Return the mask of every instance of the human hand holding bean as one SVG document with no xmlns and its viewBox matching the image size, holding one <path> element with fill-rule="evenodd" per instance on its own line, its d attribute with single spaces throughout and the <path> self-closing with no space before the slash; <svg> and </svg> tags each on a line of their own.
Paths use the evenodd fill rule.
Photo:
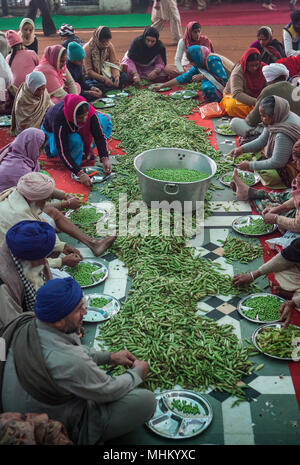
<svg viewBox="0 0 300 465">
<path fill-rule="evenodd" d="M 79 250 L 72 246 L 68 244 L 65 244 L 63 251 L 63 253 L 67 255 L 71 254 L 75 254 L 79 256 L 82 261 L 83 258 Z"/>
<path fill-rule="evenodd" d="M 81 184 L 86 186 L 87 187 L 92 187 L 93 185 L 93 184 L 90 178 L 87 174 L 82 174 L 84 175 L 80 176 L 80 182 Z"/>
<path fill-rule="evenodd" d="M 228 155 L 229 157 L 236 158 L 241 155 L 243 154 L 243 149 L 242 147 L 238 147 L 238 148 L 232 150 Z"/>
<path fill-rule="evenodd" d="M 284 328 L 287 328 L 290 323 L 291 318 L 293 310 L 295 309 L 295 305 L 293 301 L 286 301 L 281 305 L 280 312 L 281 316 L 279 321 L 282 322 L 284 321 Z"/>
<path fill-rule="evenodd" d="M 135 360 L 134 365 L 133 363 L 133 368 L 138 367 L 142 370 L 142 378 L 144 379 L 147 375 L 149 373 L 150 369 L 148 362 L 140 360 Z"/>
<path fill-rule="evenodd" d="M 148 75 L 150 76 L 148 76 L 151 81 L 155 80 L 156 79 L 158 74 L 156 70 L 154 70 Z"/>
<path fill-rule="evenodd" d="M 250 167 L 250 163 L 248 161 L 244 161 L 242 162 L 241 162 L 237 165 L 238 169 L 242 170 L 249 171 Z"/>
<path fill-rule="evenodd" d="M 201 74 L 196 74 L 198 75 L 195 75 L 192 77 L 192 81 L 195 82 L 199 82 L 205 77 Z"/>
<path fill-rule="evenodd" d="M 82 203 L 79 199 L 75 197 L 70 197 L 72 198 L 68 198 L 68 206 L 70 209 L 74 209 L 75 210 L 80 208 L 82 204 Z"/>
<path fill-rule="evenodd" d="M 274 224 L 278 223 L 277 222 L 278 215 L 268 212 L 266 214 L 262 213 L 262 215 L 264 223 L 273 225 Z"/>
<path fill-rule="evenodd" d="M 112 353 L 110 355 L 110 364 L 115 366 L 119 365 L 123 366 L 127 368 L 131 368 L 136 360 L 136 358 L 132 353 L 127 350 L 123 350 L 118 352 Z"/>
<path fill-rule="evenodd" d="M 81 260 L 81 258 L 76 254 L 72 253 L 67 255 L 62 258 L 62 265 L 71 267 L 75 267 Z"/>
<path fill-rule="evenodd" d="M 243 286 L 245 286 L 253 282 L 253 279 L 250 273 L 242 273 L 244 274 L 239 274 L 233 277 L 233 284 L 238 287 Z"/>
</svg>

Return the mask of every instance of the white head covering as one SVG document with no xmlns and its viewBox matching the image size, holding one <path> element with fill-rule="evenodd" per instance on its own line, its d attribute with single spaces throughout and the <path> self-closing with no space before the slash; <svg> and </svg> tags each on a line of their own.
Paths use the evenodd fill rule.
<svg viewBox="0 0 300 465">
<path fill-rule="evenodd" d="M 280 76 L 285 76 L 287 81 L 289 74 L 289 70 L 283 64 L 279 63 L 272 63 L 272 64 L 264 66 L 262 69 L 262 71 L 267 82 L 271 82 L 278 78 Z"/>
<path fill-rule="evenodd" d="M 46 85 L 46 80 L 45 76 L 42 72 L 36 71 L 31 72 L 33 73 L 27 74 L 26 78 L 26 82 L 27 86 L 32 93 L 33 93 L 40 87 L 44 85 Z"/>
<path fill-rule="evenodd" d="M 29 46 L 30 45 L 34 42 L 35 38 L 35 25 L 33 20 L 29 18 L 23 18 L 23 19 L 20 24 L 19 29 L 19 35 L 22 37 L 23 43 L 25 46 Z M 32 32 L 28 40 L 23 37 L 22 29 L 25 24 L 30 24 L 33 28 Z"/>
</svg>

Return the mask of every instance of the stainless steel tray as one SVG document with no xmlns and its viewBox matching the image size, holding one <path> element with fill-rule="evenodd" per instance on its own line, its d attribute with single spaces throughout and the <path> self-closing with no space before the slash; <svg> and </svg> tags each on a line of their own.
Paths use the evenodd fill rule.
<svg viewBox="0 0 300 465">
<path fill-rule="evenodd" d="M 169 93 L 169 96 L 174 99 L 189 99 L 197 97 L 198 93 L 196 91 L 190 90 L 180 90 Z"/>
<path fill-rule="evenodd" d="M 241 235 L 253 237 L 259 237 L 271 234 L 277 229 L 277 225 L 268 225 L 272 228 L 268 232 L 260 234 L 251 234 L 247 233 L 247 234 L 240 231 L 240 227 L 246 225 L 249 218 L 250 218 L 249 223 L 250 225 L 251 221 L 251 220 L 261 218 L 263 218 L 259 215 L 248 215 L 240 217 L 239 217 L 235 219 L 232 223 L 232 228 Z"/>
<path fill-rule="evenodd" d="M 108 216 L 108 212 L 106 210 L 102 209 L 95 205 L 91 204 L 83 206 L 82 207 L 81 205 L 80 210 L 92 208 L 96 208 L 97 212 L 102 214 L 102 216 L 99 220 L 87 223 L 85 224 L 87 225 L 91 223 L 92 224 L 94 224 L 98 222 L 98 221 L 102 221 L 104 219 Z M 77 223 L 76 220 L 74 222 L 71 218 L 72 213 L 74 213 L 74 210 L 68 210 L 65 215 L 66 217 L 67 218 L 75 224 L 80 226 L 83 223 Z"/>
<path fill-rule="evenodd" d="M 83 171 L 87 174 L 89 175 L 94 172 L 97 171 L 97 174 L 94 175 L 90 177 L 91 180 L 93 184 L 102 182 L 108 179 L 112 174 L 112 173 L 108 176 L 104 174 L 102 167 L 94 166 L 92 167 L 87 167 L 83 168 Z M 80 178 L 73 173 L 71 175 L 72 179 L 77 181 L 80 182 Z"/>
<path fill-rule="evenodd" d="M 247 186 L 250 187 L 251 187 L 255 185 L 260 182 L 259 174 L 248 171 L 238 170 L 238 173 L 241 174 L 245 173 L 245 175 L 243 177 L 248 174 L 252 176 L 253 176 L 254 180 L 253 184 Z M 233 172 L 226 172 L 228 173 L 224 173 L 219 179 L 220 182 L 224 185 L 228 187 L 230 187 L 230 183 L 225 181 L 224 180 L 225 177 L 229 175 L 231 175 L 232 177 Z M 230 161 L 226 160 L 227 161 L 230 163 Z M 242 177 L 241 179 L 243 180 Z"/>
<path fill-rule="evenodd" d="M 278 323 L 266 324 L 256 329 L 252 335 L 252 342 L 257 349 L 263 354 L 269 357 L 274 358 L 278 360 L 289 361 L 293 361 L 293 359 L 291 358 L 283 358 L 273 355 L 270 354 L 266 352 L 263 352 L 257 342 L 257 337 L 262 330 L 267 327 L 273 327 L 279 329 L 283 327 L 284 323 L 285 322 L 282 322 Z M 290 325 L 288 326 L 293 326 L 295 328 L 300 329 L 300 327 L 294 325 Z"/>
<path fill-rule="evenodd" d="M 153 416 L 146 424 L 153 432 L 163 437 L 175 439 L 184 439 L 196 436 L 209 427 L 213 417 L 213 411 L 211 406 L 207 400 L 201 395 L 195 392 L 186 390 L 172 390 L 160 393 L 156 395 L 157 403 L 157 407 Z M 173 399 L 184 401 L 197 405 L 201 413 L 196 415 L 183 413 L 172 407 L 172 403 Z"/>
<path fill-rule="evenodd" d="M 84 258 L 80 263 L 80 264 L 85 263 L 90 263 L 97 266 L 99 268 L 98 269 L 92 272 L 91 275 L 93 280 L 93 284 L 85 285 L 81 285 L 82 289 L 87 288 L 93 287 L 99 284 L 100 284 L 106 280 L 108 276 L 108 268 L 104 262 L 100 260 L 98 261 L 92 260 L 94 259 L 90 259 Z M 104 273 L 104 276 L 100 278 L 97 278 L 96 275 L 101 272 Z M 66 270 L 70 267 L 64 266 L 63 269 L 65 271 L 71 276 L 70 272 Z"/>
<path fill-rule="evenodd" d="M 98 294 L 85 294 L 86 302 L 87 314 L 83 318 L 83 322 L 97 323 L 108 320 L 119 312 L 121 306 L 119 300 L 112 296 L 106 294 L 102 294 L 98 293 Z M 109 302 L 102 307 L 96 307 L 91 305 L 91 301 L 95 298 L 106 298 Z"/>
<path fill-rule="evenodd" d="M 129 97 L 131 94 L 131 92 L 123 90 L 115 89 L 116 90 L 111 90 L 107 92 L 106 93 L 106 98 L 112 98 L 110 99 L 120 98 Z"/>
<path fill-rule="evenodd" d="M 254 293 L 256 294 L 251 294 L 243 298 L 239 301 L 237 309 L 241 316 L 251 322 L 258 323 L 274 323 L 279 321 L 279 317 L 278 320 L 268 321 L 263 321 L 258 319 L 258 314 L 255 320 L 250 318 L 244 314 L 243 310 L 247 310 L 251 308 L 245 305 L 244 306 L 245 302 L 252 298 L 256 297 L 271 296 L 283 303 L 286 301 L 282 298 L 273 294 L 267 293 Z"/>
<path fill-rule="evenodd" d="M 115 100 L 116 99 L 103 97 L 93 102 L 92 104 L 96 109 L 100 109 L 113 107 L 117 104 Z"/>
<path fill-rule="evenodd" d="M 165 92 L 171 90 L 171 87 L 165 86 L 167 87 L 164 87 L 158 90 L 158 92 Z M 151 90 L 153 90 L 154 87 L 163 84 L 161 83 L 157 83 L 149 85 L 148 89 Z"/>
<path fill-rule="evenodd" d="M 225 122 L 221 124 L 217 126 L 216 125 L 215 132 L 226 137 L 235 137 L 238 135 L 232 131 L 234 133 L 230 134 L 227 134 L 221 130 L 223 129 L 219 127 L 227 124 Z M 227 125 L 230 127 L 230 124 Z"/>
</svg>

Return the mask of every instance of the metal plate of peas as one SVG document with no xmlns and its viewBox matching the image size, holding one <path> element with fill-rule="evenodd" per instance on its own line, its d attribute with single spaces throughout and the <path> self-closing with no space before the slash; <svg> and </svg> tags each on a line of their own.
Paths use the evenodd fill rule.
<svg viewBox="0 0 300 465">
<path fill-rule="evenodd" d="M 277 229 L 277 225 L 264 224 L 262 216 L 258 215 L 247 215 L 240 217 L 236 218 L 232 223 L 232 228 L 237 232 L 242 235 L 249 236 L 258 237 L 273 233 Z"/>
<path fill-rule="evenodd" d="M 198 94 L 196 91 L 190 90 L 180 90 L 169 93 L 169 96 L 174 99 L 189 99 L 196 98 Z"/>
<path fill-rule="evenodd" d="M 234 137 L 238 135 L 231 129 L 230 124 L 231 123 L 224 123 L 220 125 L 219 125 L 215 128 L 215 132 L 221 135 L 228 136 L 232 136 Z"/>
<path fill-rule="evenodd" d="M 93 184 L 102 182 L 108 179 L 110 177 L 106 175 L 105 175 L 103 171 L 102 167 L 97 166 L 93 166 L 91 167 L 87 167 L 83 168 L 84 173 L 88 175 L 89 175 L 90 178 Z M 77 181 L 80 182 L 80 178 L 73 173 L 71 175 L 72 179 Z"/>
<path fill-rule="evenodd" d="M 119 312 L 120 308 L 120 304 L 119 300 L 112 296 L 105 294 L 96 293 L 98 294 L 91 294 L 85 295 L 86 300 L 86 304 L 87 314 L 83 317 L 83 321 L 91 323 L 97 323 L 108 320 Z"/>
<path fill-rule="evenodd" d="M 293 345 L 292 342 L 295 338 L 300 338 L 300 327 L 290 324 L 287 329 L 283 329 L 284 323 L 280 321 L 280 323 L 267 324 L 256 329 L 252 336 L 252 342 L 257 349 L 262 353 L 267 356 L 280 360 L 287 361 L 299 361 L 292 358 L 292 352 L 297 349 L 297 345 Z M 270 342 L 266 341 L 266 342 L 263 346 L 262 338 L 264 334 L 268 336 Z M 272 332 L 276 332 L 276 340 L 274 341 L 272 337 Z M 278 338 L 278 331 L 282 332 L 282 336 Z"/>
<path fill-rule="evenodd" d="M 279 311 L 280 307 L 285 301 L 284 299 L 278 296 L 272 294 L 266 293 L 255 293 L 257 294 L 252 294 L 240 300 L 237 309 L 241 316 L 249 321 L 256 323 L 274 323 L 279 321 L 280 317 Z"/>
<path fill-rule="evenodd" d="M 171 87 L 164 87 L 160 89 L 159 88 L 158 92 L 165 92 L 171 90 Z M 162 84 L 157 83 L 159 84 L 152 84 L 147 88 L 150 90 L 152 90 L 156 87 Z"/>
<path fill-rule="evenodd" d="M 260 179 L 258 174 L 248 171 L 238 170 L 238 172 L 239 176 L 242 180 L 247 186 L 251 187 L 260 182 Z M 230 183 L 232 179 L 233 172 L 227 172 L 222 175 L 219 179 L 220 182 L 224 185 L 228 187 L 230 187 Z"/>
<path fill-rule="evenodd" d="M 128 97 L 132 94 L 131 93 L 130 91 L 121 90 L 115 89 L 117 90 L 113 90 L 106 92 L 106 97 L 111 98 L 111 99 L 118 98 Z"/>
<path fill-rule="evenodd" d="M 213 411 L 211 406 L 204 396 L 194 392 L 186 390 L 172 390 L 160 393 L 156 395 L 157 407 L 153 416 L 146 424 L 153 432 L 163 437 L 175 439 L 184 439 L 196 436 L 209 427 L 213 417 Z"/>
<path fill-rule="evenodd" d="M 72 268 L 64 266 L 63 269 L 65 271 L 77 281 L 83 289 L 95 286 L 101 283 L 107 279 L 108 275 L 108 269 L 105 263 L 101 260 L 97 261 L 90 259 L 83 259 L 79 264 Z"/>
<path fill-rule="evenodd" d="M 101 221 L 107 217 L 108 216 L 108 212 L 106 210 L 102 209 L 95 205 L 91 204 L 85 206 L 81 206 L 79 210 L 76 211 L 72 210 L 68 210 L 65 215 L 67 218 L 75 224 L 79 226 L 85 225 L 94 224 L 101 220 Z M 94 215 L 87 215 L 87 211 L 90 209 L 94 209 L 92 210 L 98 215 L 93 218 Z"/>
</svg>

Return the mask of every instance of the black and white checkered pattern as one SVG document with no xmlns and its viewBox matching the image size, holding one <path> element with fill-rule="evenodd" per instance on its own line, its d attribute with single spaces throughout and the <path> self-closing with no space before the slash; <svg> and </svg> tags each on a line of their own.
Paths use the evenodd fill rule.
<svg viewBox="0 0 300 465">
<path fill-rule="evenodd" d="M 19 276 L 24 286 L 25 296 L 24 295 L 25 300 L 25 304 L 27 311 L 34 311 L 34 306 L 36 299 L 36 291 L 34 287 L 26 278 L 24 274 L 22 265 L 21 264 L 18 259 L 11 254 L 12 258 L 14 262 Z"/>
</svg>

